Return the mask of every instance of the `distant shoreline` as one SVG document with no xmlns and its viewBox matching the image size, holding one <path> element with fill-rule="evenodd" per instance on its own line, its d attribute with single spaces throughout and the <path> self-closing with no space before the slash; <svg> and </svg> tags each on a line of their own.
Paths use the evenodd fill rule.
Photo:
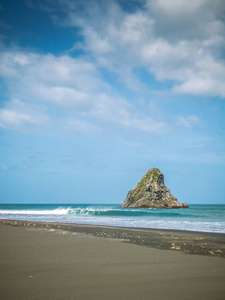
<svg viewBox="0 0 225 300">
<path fill-rule="evenodd" d="M 0 219 L 0 224 L 23 227 L 43 228 L 45 229 L 57 231 L 62 231 L 70 233 L 78 233 L 99 238 L 117 239 L 127 243 L 151 247 L 158 249 L 179 251 L 188 254 L 192 254 L 212 256 L 221 257 L 225 258 L 225 234 L 221 233 L 213 233 L 179 230 L 146 228 L 126 227 L 120 227 L 112 226 L 66 223 L 36 221 L 14 220 Z"/>
</svg>

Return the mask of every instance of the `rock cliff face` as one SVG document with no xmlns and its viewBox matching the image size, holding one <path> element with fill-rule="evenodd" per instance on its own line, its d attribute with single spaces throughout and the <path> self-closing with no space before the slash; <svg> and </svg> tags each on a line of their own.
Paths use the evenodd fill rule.
<svg viewBox="0 0 225 300">
<path fill-rule="evenodd" d="M 174 208 L 188 208 L 188 206 L 185 202 L 180 204 L 175 197 L 171 194 L 169 189 L 165 186 L 164 181 L 164 175 L 160 171 L 160 170 L 156 168 L 152 168 L 147 172 L 138 184 L 134 189 L 128 192 L 127 197 L 121 207 L 124 208 L 163 208 L 167 209 Z"/>
</svg>

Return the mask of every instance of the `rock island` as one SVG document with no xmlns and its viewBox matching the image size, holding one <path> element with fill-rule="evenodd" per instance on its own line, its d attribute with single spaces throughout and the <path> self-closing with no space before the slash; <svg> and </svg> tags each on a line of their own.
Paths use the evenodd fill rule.
<svg viewBox="0 0 225 300">
<path fill-rule="evenodd" d="M 160 170 L 156 168 L 152 168 L 146 173 L 138 184 L 133 190 L 129 191 L 125 200 L 121 207 L 124 208 L 161 208 L 165 209 L 182 208 L 188 208 L 187 202 L 181 203 L 171 194 L 169 189 L 165 186 L 164 181 L 164 175 L 160 171 Z"/>
</svg>

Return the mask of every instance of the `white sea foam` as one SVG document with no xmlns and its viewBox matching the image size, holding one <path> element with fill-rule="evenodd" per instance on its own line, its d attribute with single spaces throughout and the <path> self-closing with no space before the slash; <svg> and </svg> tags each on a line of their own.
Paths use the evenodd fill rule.
<svg viewBox="0 0 225 300">
<path fill-rule="evenodd" d="M 111 211 L 115 211 L 113 212 L 119 211 L 119 209 L 99 208 L 88 207 L 84 208 L 73 208 L 70 207 L 66 208 L 61 208 L 45 210 L 35 210 L 31 209 L 25 210 L 17 209 L 13 210 L 9 209 L 4 210 L 0 210 L 0 215 L 29 215 L 77 215 L 84 215 L 82 216 L 89 215 L 100 214 L 104 212 Z"/>
<path fill-rule="evenodd" d="M 0 214 L 6 215 L 67 215 L 70 210 L 70 208 L 56 208 L 58 209 L 48 210 L 0 210 Z"/>
<path fill-rule="evenodd" d="M 0 218 L 5 219 L 12 219 L 36 221 L 57 222 L 73 223 L 117 226 L 145 228 L 169 229 L 199 231 L 210 232 L 225 233 L 225 206 L 221 207 L 213 206 L 209 207 L 205 206 L 194 207 L 189 209 L 172 210 L 128 209 L 122 209 L 115 205 L 114 206 L 100 205 L 73 205 L 69 206 L 63 205 L 60 207 L 43 205 L 42 207 L 29 205 L 25 206 L 12 207 L 1 205 L 0 214 Z"/>
</svg>

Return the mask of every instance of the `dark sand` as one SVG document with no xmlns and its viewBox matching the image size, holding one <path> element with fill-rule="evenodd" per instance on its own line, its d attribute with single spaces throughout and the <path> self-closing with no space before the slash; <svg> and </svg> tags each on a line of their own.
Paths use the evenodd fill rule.
<svg viewBox="0 0 225 300">
<path fill-rule="evenodd" d="M 205 299 L 225 299 L 225 235 L 175 231 L 149 230 L 118 228 L 97 226 L 17 221 L 2 221 L 0 223 L 0 299 L 84 299 L 119 299 L 152 299 Z"/>
</svg>

